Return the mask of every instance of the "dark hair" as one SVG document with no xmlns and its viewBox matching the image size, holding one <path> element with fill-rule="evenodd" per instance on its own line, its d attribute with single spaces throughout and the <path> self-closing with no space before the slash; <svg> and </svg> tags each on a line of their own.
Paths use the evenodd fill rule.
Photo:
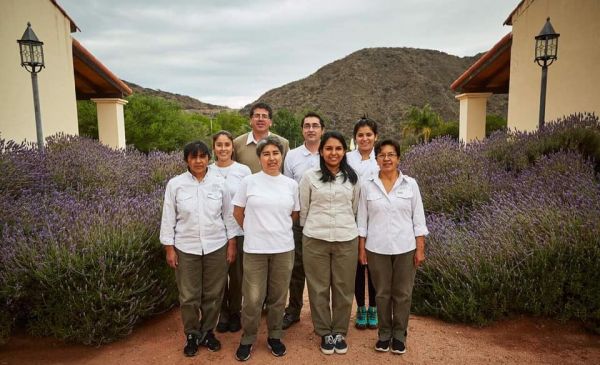
<svg viewBox="0 0 600 365">
<path fill-rule="evenodd" d="M 184 161 L 188 162 L 187 161 L 188 157 L 191 155 L 193 158 L 199 155 L 207 155 L 210 160 L 211 155 L 210 150 L 204 142 L 200 141 L 195 141 L 190 143 L 185 146 L 183 150 L 184 156 Z"/>
<path fill-rule="evenodd" d="M 336 177 L 327 167 L 324 160 L 322 152 L 324 146 L 328 139 L 333 138 L 339 141 L 342 145 L 344 149 L 344 152 L 348 151 L 347 145 L 343 136 L 340 132 L 334 131 L 328 131 L 322 136 L 321 141 L 319 147 L 320 170 L 322 175 L 320 180 L 323 182 L 331 182 L 335 181 Z M 344 182 L 349 179 L 352 184 L 356 184 L 358 180 L 358 177 L 356 173 L 348 163 L 347 161 L 346 154 L 344 153 L 340 163 L 340 170 L 344 177 L 343 183 Z"/>
<path fill-rule="evenodd" d="M 226 136 L 233 144 L 233 137 L 231 133 L 225 130 L 221 130 L 217 132 L 212 136 L 212 139 L 213 149 L 215 144 L 219 136 L 223 135 Z"/>
<path fill-rule="evenodd" d="M 278 137 L 273 136 L 269 136 L 262 139 L 257 143 L 256 149 L 256 153 L 259 158 L 264 148 L 269 145 L 273 145 L 277 147 L 282 155 L 283 153 L 283 145 L 281 141 Z"/>
<path fill-rule="evenodd" d="M 384 140 L 377 142 L 374 147 L 374 151 L 375 155 L 379 154 L 383 146 L 392 146 L 395 150 L 397 156 L 400 156 L 400 145 L 396 140 L 390 139 L 384 139 Z"/>
<path fill-rule="evenodd" d="M 322 129 L 326 128 L 325 127 L 325 124 L 323 120 L 320 115 L 314 112 L 307 112 L 309 113 L 305 114 L 301 121 L 300 125 L 301 129 L 303 128 L 305 119 L 310 117 L 314 117 L 318 119 Z"/>
<path fill-rule="evenodd" d="M 259 109 L 264 109 L 268 111 L 269 119 L 272 119 L 272 109 L 270 105 L 264 102 L 258 102 L 254 104 L 253 104 L 250 110 L 249 115 L 251 119 L 253 115 L 255 110 L 261 108 Z"/>
<path fill-rule="evenodd" d="M 364 116 L 355 123 L 353 131 L 353 137 L 356 138 L 357 133 L 360 128 L 366 126 L 370 128 L 375 135 L 377 135 L 378 134 L 377 129 L 377 124 L 374 120 L 370 119 L 365 116 Z"/>
</svg>

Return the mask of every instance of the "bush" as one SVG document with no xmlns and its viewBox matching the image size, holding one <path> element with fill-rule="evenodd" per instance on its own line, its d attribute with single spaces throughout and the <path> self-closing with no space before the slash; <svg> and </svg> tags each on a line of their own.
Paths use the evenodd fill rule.
<svg viewBox="0 0 600 365">
<path fill-rule="evenodd" d="M 414 294 L 414 310 L 418 313 L 435 315 L 447 320 L 473 323 L 482 325 L 511 313 L 528 313 L 555 317 L 561 319 L 577 319 L 600 331 L 600 274 L 597 269 L 600 264 L 600 191 L 592 165 L 574 153 L 561 152 L 540 159 L 532 166 L 517 177 L 502 191 L 495 192 L 488 202 L 473 209 L 466 219 L 458 221 L 446 215 L 433 214 L 428 217 L 430 232 L 427 248 L 428 259 L 417 276 Z"/>
<path fill-rule="evenodd" d="M 8 181 L 0 179 L 0 231 L 1 235 L 0 298 L 3 308 L 0 318 L 0 335 L 6 338 L 15 322 L 24 323 L 32 333 L 88 344 L 102 344 L 127 335 L 140 319 L 163 310 L 174 304 L 177 295 L 172 272 L 164 262 L 164 252 L 158 240 L 161 201 L 167 179 L 185 169 L 180 154 L 151 153 L 147 156 L 137 151 L 115 151 L 89 139 L 61 135 L 49 138 L 45 154 L 40 154 L 32 147 L 11 144 L 0 139 L 0 164 L 12 167 L 10 174 L 19 178 L 18 188 L 11 187 Z"/>
<path fill-rule="evenodd" d="M 418 181 L 425 206 L 428 212 L 462 215 L 476 204 L 488 201 L 492 192 L 501 189 L 504 184 L 504 173 L 497 165 L 475 152 L 479 146 L 475 144 L 466 146 L 448 137 L 441 137 L 429 143 L 418 145 L 406 152 L 401 160 L 401 170 Z"/>
</svg>

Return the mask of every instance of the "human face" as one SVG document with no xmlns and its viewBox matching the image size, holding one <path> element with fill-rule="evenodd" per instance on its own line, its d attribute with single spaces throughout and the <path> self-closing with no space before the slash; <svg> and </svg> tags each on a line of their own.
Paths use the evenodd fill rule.
<svg viewBox="0 0 600 365">
<path fill-rule="evenodd" d="M 369 126 L 361 126 L 358 130 L 355 136 L 355 140 L 357 144 L 358 148 L 360 152 L 370 153 L 374 146 L 377 136 L 372 130 Z"/>
<path fill-rule="evenodd" d="M 341 162 L 346 152 L 342 144 L 338 139 L 332 137 L 327 139 L 323 146 L 322 150 L 320 152 L 328 169 L 333 172 L 337 173 L 339 170 Z"/>
<path fill-rule="evenodd" d="M 309 144 L 319 144 L 323 133 L 324 132 L 319 120 L 317 117 L 308 117 L 303 120 L 303 125 L 302 132 L 305 142 Z"/>
<path fill-rule="evenodd" d="M 267 174 L 272 176 L 276 176 L 280 174 L 281 165 L 283 157 L 279 149 L 274 145 L 266 145 L 261 152 L 260 157 L 260 163 L 263 171 Z"/>
<path fill-rule="evenodd" d="M 208 154 L 199 154 L 195 156 L 191 155 L 193 154 L 188 155 L 186 162 L 191 173 L 196 177 L 201 179 L 205 175 L 209 160 Z"/>
<path fill-rule="evenodd" d="M 399 163 L 399 158 L 394 147 L 390 145 L 383 145 L 379 153 L 376 157 L 376 161 L 379 167 L 381 172 L 385 173 L 397 171 Z"/>
<path fill-rule="evenodd" d="M 255 134 L 262 135 L 268 133 L 269 129 L 272 124 L 271 118 L 270 120 L 268 110 L 261 108 L 256 108 L 253 113 L 251 117 L 250 124 L 252 130 Z"/>
<path fill-rule="evenodd" d="M 230 162 L 233 150 L 233 145 L 231 140 L 225 135 L 219 135 L 215 141 L 213 148 L 215 152 L 216 159 L 221 162 Z"/>
</svg>

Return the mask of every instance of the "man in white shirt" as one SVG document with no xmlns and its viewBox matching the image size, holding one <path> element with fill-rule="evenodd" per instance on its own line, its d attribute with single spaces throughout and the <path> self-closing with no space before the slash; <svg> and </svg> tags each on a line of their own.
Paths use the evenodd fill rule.
<svg viewBox="0 0 600 365">
<path fill-rule="evenodd" d="M 262 139 L 270 135 L 275 136 L 281 140 L 284 149 L 283 154 L 284 160 L 289 149 L 289 144 L 288 140 L 269 131 L 272 121 L 272 108 L 266 103 L 262 102 L 258 102 L 251 107 L 250 114 L 250 125 L 252 129 L 250 132 L 241 135 L 234 139 L 233 145 L 234 145 L 233 159 L 238 162 L 248 166 L 253 174 L 262 170 L 256 152 L 256 144 Z"/>
<path fill-rule="evenodd" d="M 299 183 L 305 172 L 309 170 L 319 168 L 319 154 L 318 150 L 321 138 L 324 131 L 325 125 L 321 117 L 317 113 L 306 113 L 301 123 L 302 132 L 304 140 L 304 144 L 292 150 L 288 153 L 284 163 L 284 174 Z M 292 325 L 300 320 L 300 313 L 303 303 L 303 296 L 305 284 L 305 276 L 302 257 L 302 227 L 296 222 L 293 227 L 294 236 L 295 252 L 294 266 L 290 283 L 289 292 L 289 302 L 285 312 L 282 325 L 283 329 L 287 329 Z"/>
</svg>

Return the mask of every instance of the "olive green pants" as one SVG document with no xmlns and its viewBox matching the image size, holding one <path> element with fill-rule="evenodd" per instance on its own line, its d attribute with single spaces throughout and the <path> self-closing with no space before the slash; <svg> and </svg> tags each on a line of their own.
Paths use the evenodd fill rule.
<svg viewBox="0 0 600 365">
<path fill-rule="evenodd" d="M 244 269 L 242 290 L 243 298 L 241 319 L 243 330 L 241 345 L 253 344 L 256 340 L 261 317 L 262 308 L 266 298 L 268 337 L 278 339 L 282 338 L 282 321 L 294 260 L 294 250 L 282 253 L 270 254 L 262 254 L 244 253 L 243 264 Z"/>
<path fill-rule="evenodd" d="M 226 283 L 224 289 L 223 299 L 220 311 L 219 323 L 220 322 L 228 323 L 231 315 L 239 314 L 241 310 L 242 296 L 243 264 L 243 248 L 244 236 L 237 236 L 236 241 L 237 247 L 236 260 L 229 265 L 228 275 L 229 279 Z"/>
<path fill-rule="evenodd" d="M 376 292 L 377 308 L 379 324 L 378 336 L 380 340 L 388 340 L 392 337 L 405 342 L 412 297 L 412 292 L 416 270 L 413 262 L 414 258 L 415 250 L 403 254 L 393 255 L 386 255 L 374 253 L 367 250 L 367 256 L 370 274 L 372 277 Z"/>
<path fill-rule="evenodd" d="M 303 255 L 304 267 L 308 289 L 311 313 L 314 329 L 317 335 L 322 336 L 335 333 L 345 335 L 347 334 L 352 308 L 358 252 L 358 239 L 342 242 L 330 242 L 303 236 Z"/>
<path fill-rule="evenodd" d="M 289 289 L 289 299 L 288 306 L 284 312 L 296 317 L 299 317 L 303 304 L 303 296 L 305 285 L 305 275 L 303 263 L 302 248 L 302 227 L 295 223 L 293 227 L 295 250 L 294 264 Z"/>
<path fill-rule="evenodd" d="M 185 334 L 194 333 L 201 336 L 216 326 L 228 267 L 226 260 L 227 244 L 210 254 L 202 255 L 197 255 L 185 253 L 176 249 L 178 257 L 178 265 L 175 271 L 178 290 L 181 314 Z"/>
</svg>

